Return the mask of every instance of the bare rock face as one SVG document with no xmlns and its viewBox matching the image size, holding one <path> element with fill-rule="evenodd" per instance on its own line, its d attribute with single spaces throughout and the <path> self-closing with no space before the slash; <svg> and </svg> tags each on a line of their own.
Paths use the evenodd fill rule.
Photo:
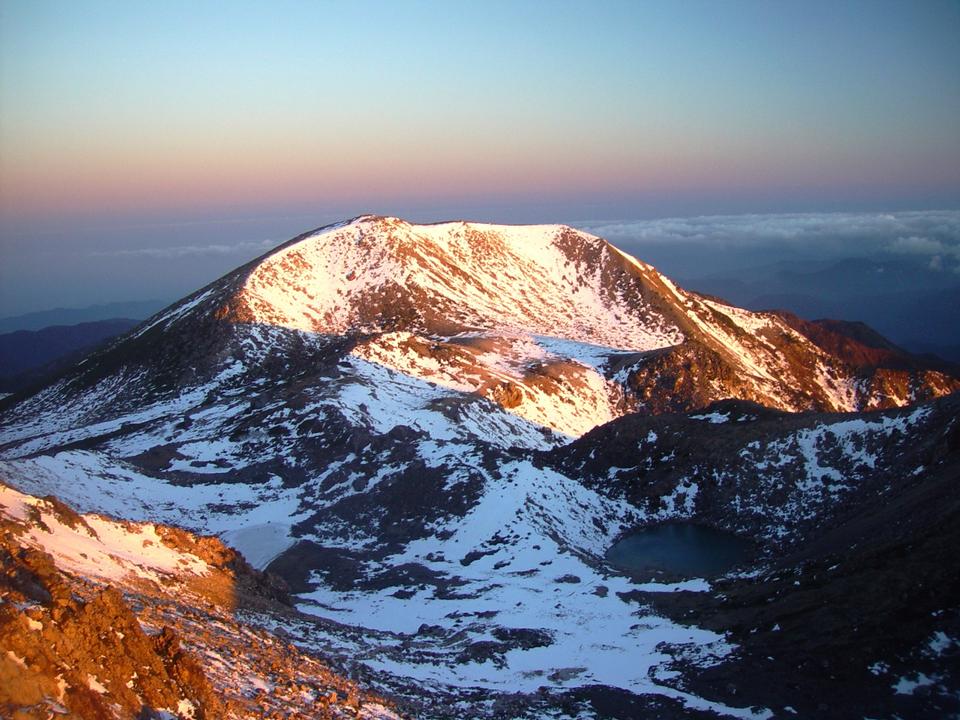
<svg viewBox="0 0 960 720">
<path fill-rule="evenodd" d="M 222 704 L 214 692 L 200 665 L 193 656 L 181 648 L 179 635 L 169 627 L 164 627 L 160 634 L 152 640 L 156 652 L 161 658 L 168 674 L 180 688 L 188 690 L 190 699 L 194 700 L 195 718 L 216 718 L 222 710 Z"/>
<path fill-rule="evenodd" d="M 488 390 L 487 396 L 499 405 L 508 409 L 519 406 L 523 400 L 523 393 L 519 386 L 508 381 L 504 381 L 495 385 Z"/>
<path fill-rule="evenodd" d="M 0 657 L 0 708 L 4 717 L 19 718 L 48 717 L 50 713 L 64 713 L 93 720 L 136 717 L 153 709 L 177 710 L 189 702 L 194 718 L 220 718 L 223 708 L 195 659 L 178 648 L 176 636 L 168 631 L 159 640 L 148 637 L 120 592 L 112 587 L 102 590 L 87 601 L 76 597 L 48 554 L 19 546 L 8 530 L 0 546 L 3 574 L 0 578 L 0 648 L 5 651 Z"/>
<path fill-rule="evenodd" d="M 317 657 L 291 645 L 292 635 L 279 628 L 276 635 L 247 621 L 301 622 L 307 633 L 313 627 L 289 607 L 285 591 L 216 538 L 198 536 L 178 528 L 81 515 L 52 496 L 38 498 L 18 493 L 0 482 L 0 718 L 46 718 L 63 714 L 84 719 L 218 720 L 222 718 L 283 717 L 293 720 L 355 716 L 364 704 L 370 720 L 398 720 L 385 699 L 362 690 Z M 236 619 L 241 610 L 247 623 Z"/>
<path fill-rule="evenodd" d="M 240 553 L 226 545 L 216 537 L 197 535 L 181 528 L 167 525 L 157 525 L 156 531 L 165 546 L 181 552 L 187 552 L 203 560 L 207 565 L 220 571 L 217 575 L 205 577 L 202 581 L 192 583 L 194 590 L 222 607 L 232 610 L 240 608 L 255 608 L 271 603 L 278 603 L 289 606 L 291 602 L 286 584 L 282 579 L 274 575 L 256 571 Z"/>
<path fill-rule="evenodd" d="M 746 400 L 760 401 L 759 394 L 739 376 L 736 368 L 718 353 L 698 343 L 687 342 L 676 347 L 654 352 L 637 365 L 627 376 L 627 386 L 632 409 L 643 414 L 656 415 L 674 412 L 683 412 L 705 407 L 720 397 L 736 397 Z"/>
<path fill-rule="evenodd" d="M 836 359 L 838 365 L 846 368 L 849 375 L 858 381 L 860 401 L 856 409 L 868 410 L 892 408 L 902 405 L 905 397 L 912 403 L 922 402 L 950 394 L 960 389 L 960 367 L 935 357 L 914 355 L 895 345 L 865 324 L 824 319 L 815 321 L 807 321 L 785 311 L 777 311 L 778 315 L 791 327 Z"/>
</svg>

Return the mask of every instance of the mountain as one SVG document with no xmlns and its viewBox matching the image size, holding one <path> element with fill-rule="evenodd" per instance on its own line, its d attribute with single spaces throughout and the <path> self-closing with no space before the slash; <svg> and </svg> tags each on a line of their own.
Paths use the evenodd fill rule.
<svg viewBox="0 0 960 720">
<path fill-rule="evenodd" d="M 167 302 L 159 300 L 116 302 L 90 306 L 82 308 L 59 308 L 0 318 L 0 333 L 9 333 L 21 330 L 41 330 L 48 327 L 69 325 L 121 318 L 145 319 L 165 307 Z"/>
<path fill-rule="evenodd" d="M 276 372 L 302 374 L 349 356 L 454 390 L 470 392 L 492 400 L 515 415 L 571 437 L 624 413 L 692 409 L 726 397 L 738 397 L 789 410 L 848 410 L 890 407 L 943 394 L 959 387 L 956 378 L 920 365 L 910 369 L 878 367 L 866 373 L 822 349 L 774 313 L 752 313 L 679 288 L 651 267 L 624 254 L 601 239 L 561 226 L 496 226 L 462 223 L 414 226 L 397 219 L 368 216 L 306 234 L 226 276 L 150 319 L 131 337 L 105 351 L 42 395 L 65 408 L 94 388 L 111 384 L 117 389 L 103 408 L 180 394 L 182 388 L 207 382 L 245 384 Z"/>
<path fill-rule="evenodd" d="M 926 370 L 937 370 L 952 376 L 960 375 L 960 365 L 930 355 L 918 356 L 894 344 L 864 323 L 826 319 L 807 321 L 785 311 L 778 311 L 779 315 L 793 328 L 805 336 L 822 349 L 864 373 L 868 373 L 874 368 Z"/>
<path fill-rule="evenodd" d="M 900 257 L 894 260 L 863 257 L 821 262 L 782 261 L 721 274 L 713 273 L 700 276 L 686 275 L 683 279 L 686 287 L 705 293 L 720 295 L 745 308 L 756 310 L 782 308 L 807 318 L 825 317 L 864 322 L 913 352 L 933 351 L 954 362 L 960 361 L 955 347 L 960 341 L 960 334 L 953 311 L 960 297 L 960 283 L 955 273 L 931 268 L 926 260 Z"/>
<path fill-rule="evenodd" d="M 712 597 L 632 593 L 637 602 L 647 602 L 672 619 L 723 632 L 739 649 L 735 658 L 692 676 L 689 689 L 728 702 L 747 696 L 763 707 L 791 706 L 799 717 L 953 717 L 960 709 L 955 690 L 960 686 L 960 584 L 952 558 L 960 533 L 960 497 L 955 488 L 960 472 L 960 395 L 911 409 L 850 415 L 786 414 L 737 401 L 718 403 L 705 414 L 656 418 L 624 417 L 550 453 L 550 465 L 652 516 L 686 515 L 711 526 L 728 528 L 773 549 L 755 571 L 714 581 Z"/>
<path fill-rule="evenodd" d="M 114 318 L 72 325 L 47 327 L 37 331 L 21 330 L 0 335 L 0 392 L 17 392 L 37 383 L 47 376 L 67 369 L 100 344 L 138 325 L 140 320 Z"/>
<path fill-rule="evenodd" d="M 815 716 L 824 697 L 835 697 L 840 716 L 865 707 L 909 713 L 942 707 L 959 684 L 948 663 L 954 651 L 956 592 L 943 551 L 954 516 L 948 479 L 957 467 L 957 408 L 953 370 L 876 345 L 875 336 L 838 326 L 807 327 L 776 313 L 753 313 L 684 289 L 600 239 L 562 226 L 510 227 L 457 222 L 417 227 L 393 218 L 366 216 L 303 235 L 172 305 L 32 395 L 2 402 L 0 479 L 24 494 L 56 496 L 80 510 L 219 536 L 254 567 L 282 577 L 305 615 L 266 613 L 250 621 L 292 638 L 300 653 L 345 653 L 369 690 L 391 699 L 402 712 L 424 717 L 712 717 Z M 842 605 L 853 625 L 813 644 L 797 637 L 791 607 L 816 619 L 829 592 L 853 586 L 871 558 L 917 581 L 922 569 L 947 568 L 895 636 L 863 647 L 865 663 L 849 669 L 842 694 L 830 672 L 796 670 L 801 651 L 831 661 L 851 642 L 871 603 Z M 691 519 L 737 533 L 755 543 L 749 569 L 720 579 L 629 576 L 604 558 L 614 541 L 639 526 Z M 794 654 L 783 652 L 781 694 L 736 672 L 761 666 L 788 619 Z M 840 585 L 803 574 L 840 554 Z M 915 571 L 896 552 L 917 547 Z M 930 512 L 914 513 L 918 496 L 931 499 Z M 773 620 L 755 639 L 753 619 Z M 844 555 L 844 541 L 856 536 L 859 550 Z M 910 512 L 911 523 L 897 523 L 893 509 Z M 934 636 L 935 658 L 922 654 Z"/>
<path fill-rule="evenodd" d="M 291 718 L 339 717 L 359 710 L 370 720 L 397 720 L 398 716 L 370 694 L 314 656 L 298 651 L 282 637 L 264 630 L 251 631 L 239 617 L 241 612 L 255 618 L 269 611 L 274 617 L 292 613 L 283 591 L 248 566 L 243 559 L 216 539 L 198 537 L 173 527 L 116 521 L 95 515 L 82 516 L 54 498 L 35 498 L 0 484 L 0 594 L 0 632 L 6 652 L 0 657 L 0 709 L 5 717 L 46 717 L 60 715 L 119 719 L 189 717 L 198 720 L 232 717 L 262 717 L 278 711 Z M 250 641 L 256 642 L 257 652 L 250 652 Z"/>
</svg>

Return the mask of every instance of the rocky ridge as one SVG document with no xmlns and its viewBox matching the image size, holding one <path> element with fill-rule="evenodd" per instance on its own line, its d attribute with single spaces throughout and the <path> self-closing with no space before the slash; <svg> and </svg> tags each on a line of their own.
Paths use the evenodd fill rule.
<svg viewBox="0 0 960 720">
<path fill-rule="evenodd" d="M 919 358 L 909 365 L 883 354 L 872 367 L 857 362 L 852 338 L 844 348 L 821 342 L 790 318 L 778 313 L 754 313 L 679 288 L 650 266 L 623 253 L 601 239 L 563 226 L 501 226 L 459 222 L 416 226 L 394 218 L 365 216 L 300 236 L 177 303 L 26 402 L 9 399 L 11 418 L 26 417 L 50 406 L 71 408 L 96 391 L 112 411 L 151 399 L 172 398 L 185 388 L 223 382 L 225 374 L 247 381 L 330 370 L 346 355 L 363 358 L 422 380 L 489 399 L 510 413 L 572 438 L 627 412 L 654 413 L 692 409 L 733 396 L 786 410 L 847 411 L 893 407 L 946 394 L 960 388 L 954 369 Z"/>
<path fill-rule="evenodd" d="M 307 654 L 256 624 L 257 614 L 294 614 L 277 582 L 251 569 L 239 555 L 214 538 L 198 537 L 179 529 L 81 516 L 53 497 L 33 498 L 0 484 L 0 680 L 0 710 L 5 718 L 44 718 L 61 714 L 84 718 L 187 718 L 194 720 L 229 718 L 397 718 L 386 702 L 339 675 L 317 656 Z"/>
</svg>

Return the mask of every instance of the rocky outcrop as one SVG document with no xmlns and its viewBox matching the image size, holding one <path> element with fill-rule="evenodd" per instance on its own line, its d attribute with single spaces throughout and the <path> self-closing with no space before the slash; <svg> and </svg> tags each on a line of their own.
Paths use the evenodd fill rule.
<svg viewBox="0 0 960 720">
<path fill-rule="evenodd" d="M 687 342 L 672 348 L 651 352 L 637 363 L 627 375 L 626 383 L 631 410 L 642 414 L 655 415 L 687 411 L 705 407 L 716 400 L 734 397 L 746 400 L 762 401 L 762 397 L 750 383 L 746 382 L 735 366 L 718 353 L 698 343 Z"/>
<path fill-rule="evenodd" d="M 371 720 L 398 720 L 384 699 L 364 691 L 317 658 L 253 623 L 258 619 L 270 625 L 299 621 L 278 581 L 252 569 L 241 555 L 218 540 L 166 526 L 148 526 L 81 515 L 52 496 L 37 500 L 0 486 L 0 716 L 20 720 L 66 715 L 87 720 L 173 720 L 214 720 L 252 717 L 306 719 L 356 717 L 362 708 Z M 89 541 L 79 557 L 70 549 Z"/>
<path fill-rule="evenodd" d="M 198 557 L 218 572 L 191 583 L 192 589 L 219 605 L 230 610 L 245 609 L 258 609 L 278 603 L 285 606 L 291 606 L 287 585 L 279 576 L 255 570 L 240 553 L 224 544 L 219 538 L 197 535 L 181 528 L 158 524 L 156 531 L 164 545 L 180 552 L 186 552 Z"/>
<path fill-rule="evenodd" d="M 8 526 L 0 543 L 0 598 L 0 714 L 12 718 L 38 718 L 66 712 L 84 719 L 150 717 L 152 712 L 160 710 L 196 720 L 222 718 L 224 706 L 193 656 L 179 648 L 179 637 L 167 627 L 158 638 L 148 638 L 122 594 L 115 588 L 102 589 L 82 588 L 95 594 L 84 600 L 75 594 L 76 584 L 61 574 L 50 554 L 20 546 Z"/>
</svg>

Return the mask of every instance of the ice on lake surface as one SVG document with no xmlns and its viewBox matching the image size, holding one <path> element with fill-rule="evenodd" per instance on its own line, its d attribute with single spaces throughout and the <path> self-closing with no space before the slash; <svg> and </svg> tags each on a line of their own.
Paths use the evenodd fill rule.
<svg viewBox="0 0 960 720">
<path fill-rule="evenodd" d="M 710 577 L 720 575 L 734 568 L 751 557 L 755 547 L 753 543 L 728 532 L 693 523 L 666 523 L 640 529 L 625 536 L 615 543 L 607 553 L 606 558 L 611 564 L 629 572 L 642 573 L 665 573 L 687 577 Z"/>
</svg>

